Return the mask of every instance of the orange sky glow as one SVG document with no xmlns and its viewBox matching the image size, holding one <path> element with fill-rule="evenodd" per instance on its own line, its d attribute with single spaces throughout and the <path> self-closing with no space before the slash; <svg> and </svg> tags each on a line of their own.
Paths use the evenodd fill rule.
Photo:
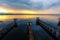
<svg viewBox="0 0 60 40">
<path fill-rule="evenodd" d="M 52 9 L 42 10 L 22 10 L 14 9 L 6 7 L 0 7 L 0 14 L 1 12 L 4 13 L 18 13 L 22 14 L 20 13 L 25 14 L 57 14 L 58 13 L 59 15 L 60 12 L 60 11 L 59 11 L 55 8 L 56 9 Z"/>
<path fill-rule="evenodd" d="M 53 14 L 60 13 L 60 11 L 57 11 L 57 9 L 53 9 L 41 10 L 22 10 L 14 9 L 7 7 L 0 7 L 0 13 L 15 13 L 13 14 L 17 13 L 22 14 L 20 13 L 25 14 Z M 9 16 L 3 15 L 5 16 L 0 15 L 0 20 L 3 20 L 1 21 L 6 20 L 9 18 L 11 19 L 15 17 L 16 16 L 11 16 L 13 17 Z M 20 18 L 18 17 L 22 18 L 26 18 L 24 17 L 29 18 L 34 18 L 31 16 L 19 16 L 15 18 Z"/>
</svg>

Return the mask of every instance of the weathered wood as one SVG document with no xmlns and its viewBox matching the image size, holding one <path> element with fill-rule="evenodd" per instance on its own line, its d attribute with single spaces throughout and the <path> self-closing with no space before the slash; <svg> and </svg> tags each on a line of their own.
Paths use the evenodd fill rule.
<svg viewBox="0 0 60 40">
<path fill-rule="evenodd" d="M 16 19 L 14 19 L 14 21 L 6 26 L 6 27 L 9 27 L 10 24 L 11 28 L 7 30 L 7 32 L 5 33 L 0 37 L 0 40 L 2 40 L 14 27 L 17 27 Z M 13 25 L 12 24 L 13 24 Z M 11 25 L 12 25 L 12 26 Z"/>
<path fill-rule="evenodd" d="M 37 24 L 41 26 L 50 36 L 56 40 L 60 40 L 54 35 L 53 34 L 54 30 L 55 32 L 55 28 L 52 26 L 46 23 L 39 19 L 39 21 L 37 21 Z M 51 31 L 48 30 L 51 28 Z M 53 27 L 53 28 L 52 29 L 52 27 Z"/>
<path fill-rule="evenodd" d="M 31 24 L 33 23 L 29 22 L 27 24 L 29 32 L 29 40 L 34 40 L 34 38 L 31 26 Z"/>
</svg>

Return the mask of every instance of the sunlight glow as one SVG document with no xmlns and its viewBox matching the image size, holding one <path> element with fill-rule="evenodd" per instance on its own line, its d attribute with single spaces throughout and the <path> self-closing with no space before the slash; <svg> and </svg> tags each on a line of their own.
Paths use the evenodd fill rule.
<svg viewBox="0 0 60 40">
<path fill-rule="evenodd" d="M 2 8 L 0 8 L 0 13 L 8 13 L 8 11 Z"/>
<path fill-rule="evenodd" d="M 23 10 L 22 13 L 25 14 L 36 14 L 36 12 L 34 11 L 27 10 Z"/>
<path fill-rule="evenodd" d="M 6 19 L 7 17 L 8 16 L 4 16 L 0 15 L 0 20 L 2 20 L 2 21 Z"/>
</svg>

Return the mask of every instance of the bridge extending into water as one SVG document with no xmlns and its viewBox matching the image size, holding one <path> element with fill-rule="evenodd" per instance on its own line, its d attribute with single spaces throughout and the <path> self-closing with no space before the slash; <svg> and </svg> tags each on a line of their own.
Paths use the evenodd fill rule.
<svg viewBox="0 0 60 40">
<path fill-rule="evenodd" d="M 43 40 L 60 40 L 59 38 L 60 38 L 60 35 L 59 35 L 60 33 L 59 32 L 60 32 L 60 30 L 55 28 L 55 27 L 53 27 L 53 26 L 44 22 L 42 20 L 38 19 L 35 20 L 35 22 L 32 22 L 32 21 L 27 21 L 27 20 L 24 20 L 24 21 L 22 20 L 22 21 L 18 21 L 18 23 L 17 23 L 17 19 L 14 19 L 12 22 L 7 25 L 6 25 L 7 28 L 4 28 L 0 31 L 0 40 L 40 40 L 41 39 L 41 40 L 43 39 Z M 39 28 L 41 28 L 40 30 Z M 42 31 L 39 31 L 42 30 Z M 46 35 L 46 36 L 43 36 Z M 22 22 L 24 22 L 22 23 Z M 10 27 L 8 28 L 8 27 Z M 43 35 L 43 34 L 45 34 Z M 40 37 L 42 37 L 40 38 Z M 45 37 L 47 37 L 45 38 Z M 36 26 L 36 27 L 35 27 Z M 35 29 L 34 28 L 35 28 Z M 42 36 L 41 35 L 42 35 Z M 48 36 L 47 36 L 48 35 Z M 42 39 L 41 38 L 42 38 Z M 44 38 L 44 39 L 43 38 Z"/>
<path fill-rule="evenodd" d="M 38 26 L 39 24 L 41 28 L 42 27 L 50 36 L 54 38 L 54 40 L 60 40 L 60 29 L 58 29 L 55 27 L 51 25 L 46 23 L 47 22 L 44 22 L 38 18 L 37 17 L 36 23 Z"/>
</svg>

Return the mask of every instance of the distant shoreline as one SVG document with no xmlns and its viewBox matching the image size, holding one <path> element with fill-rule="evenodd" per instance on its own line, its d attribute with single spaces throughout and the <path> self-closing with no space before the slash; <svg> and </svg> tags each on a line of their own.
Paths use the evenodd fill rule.
<svg viewBox="0 0 60 40">
<path fill-rule="evenodd" d="M 9 13 L 5 14 L 1 13 L 0 15 L 60 15 L 60 14 L 15 14 Z"/>
</svg>

